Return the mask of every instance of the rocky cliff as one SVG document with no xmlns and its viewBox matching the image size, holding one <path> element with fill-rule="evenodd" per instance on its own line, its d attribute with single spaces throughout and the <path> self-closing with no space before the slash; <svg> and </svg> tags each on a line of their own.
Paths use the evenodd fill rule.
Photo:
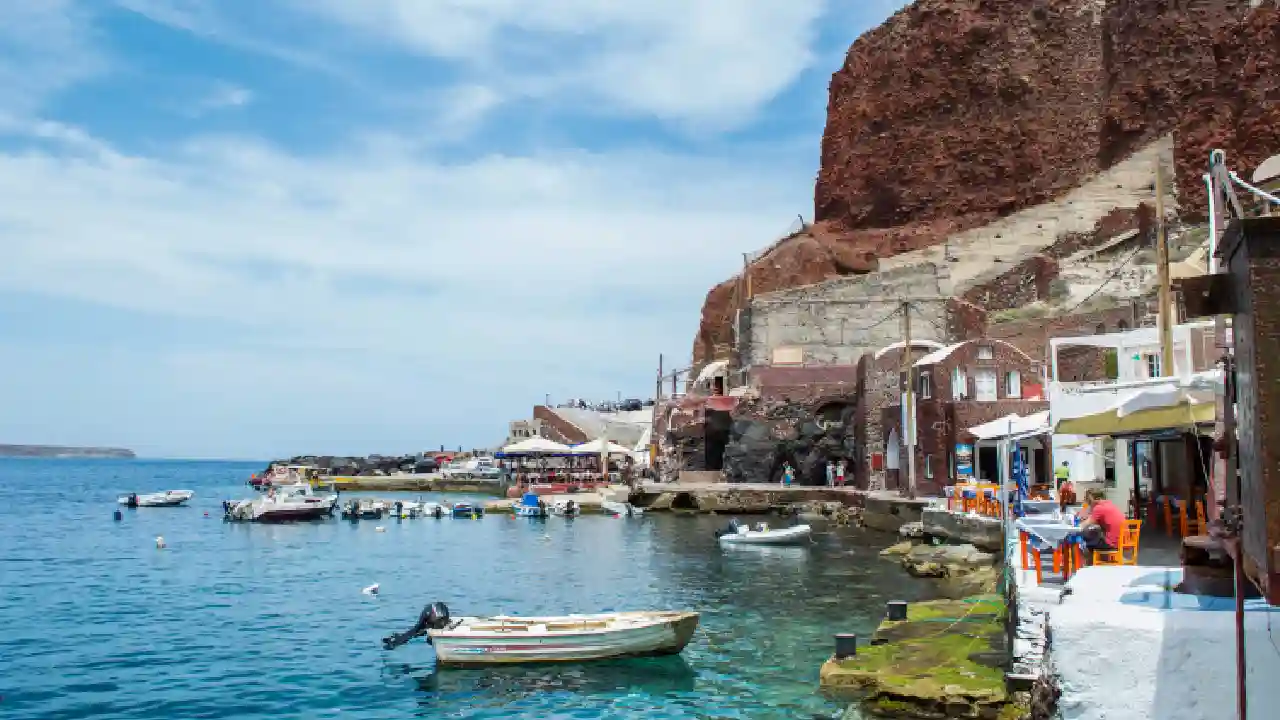
<svg viewBox="0 0 1280 720">
<path fill-rule="evenodd" d="M 875 269 L 877 259 L 940 244 L 945 238 L 1062 196 L 1162 136 L 1173 133 L 1176 182 L 1184 215 L 1203 215 L 1204 193 L 1201 177 L 1211 148 L 1223 147 L 1233 168 L 1249 169 L 1280 149 L 1280 7 L 1275 0 L 1224 0 L 1190 3 L 1180 0 L 918 0 L 854 42 L 842 67 L 833 74 L 815 194 L 815 226 L 776 245 L 748 268 L 755 294 Z M 695 363 L 727 355 L 737 288 L 736 278 L 713 289 L 708 295 L 694 349 Z"/>
<path fill-rule="evenodd" d="M 81 458 L 107 458 L 130 459 L 135 457 L 135 453 L 131 450 L 123 448 L 28 445 L 0 444 L 0 457 Z"/>
</svg>

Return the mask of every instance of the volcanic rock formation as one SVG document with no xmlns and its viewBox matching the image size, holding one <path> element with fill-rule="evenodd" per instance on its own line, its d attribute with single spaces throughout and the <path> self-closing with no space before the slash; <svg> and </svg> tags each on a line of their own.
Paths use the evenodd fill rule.
<svg viewBox="0 0 1280 720">
<path fill-rule="evenodd" d="M 1175 0 L 918 0 L 855 42 L 831 81 L 828 117 L 815 192 L 815 224 L 766 251 L 747 269 L 754 295 L 876 269 L 877 259 L 939 244 L 952 235 L 1060 197 L 1165 135 L 1173 133 L 1176 185 L 1184 215 L 1203 215 L 1202 176 L 1211 148 L 1225 149 L 1231 167 L 1250 168 L 1280 150 L 1280 6 L 1273 0 L 1225 0 L 1192 4 Z M 733 278 L 709 292 L 694 347 L 695 364 L 726 356 L 731 336 L 732 311 L 744 284 Z"/>
</svg>

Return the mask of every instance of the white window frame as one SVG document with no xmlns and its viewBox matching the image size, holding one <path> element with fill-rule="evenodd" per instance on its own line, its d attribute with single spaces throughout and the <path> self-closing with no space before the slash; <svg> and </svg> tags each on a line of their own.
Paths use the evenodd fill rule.
<svg viewBox="0 0 1280 720">
<path fill-rule="evenodd" d="M 930 369 L 919 370 L 919 394 L 921 399 L 932 399 L 932 373 Z"/>
<path fill-rule="evenodd" d="M 974 383 L 975 387 L 975 400 L 983 402 L 990 402 L 998 400 L 998 386 L 999 380 L 994 369 L 988 368 L 980 368 L 975 371 Z M 985 384 L 985 389 L 989 390 L 988 394 L 984 394 L 984 382 L 981 381 L 986 378 L 990 379 L 989 384 Z"/>
<path fill-rule="evenodd" d="M 1152 379 L 1161 377 L 1161 366 L 1162 360 L 1160 354 L 1156 353 L 1143 353 L 1142 358 L 1144 362 L 1147 378 Z"/>
<path fill-rule="evenodd" d="M 964 400 L 968 395 L 968 379 L 966 373 L 960 366 L 955 366 L 952 372 L 952 382 L 953 398 L 956 400 Z"/>
<path fill-rule="evenodd" d="M 932 454 L 924 454 L 924 479 L 933 479 L 932 460 Z"/>
<path fill-rule="evenodd" d="M 993 346 L 983 345 L 978 347 L 977 352 L 977 358 L 980 360 L 992 360 L 994 356 Z"/>
<path fill-rule="evenodd" d="M 1012 399 L 1021 399 L 1022 395 L 1022 387 L 1020 371 L 1016 370 L 1010 370 L 1005 373 L 1006 397 Z"/>
</svg>

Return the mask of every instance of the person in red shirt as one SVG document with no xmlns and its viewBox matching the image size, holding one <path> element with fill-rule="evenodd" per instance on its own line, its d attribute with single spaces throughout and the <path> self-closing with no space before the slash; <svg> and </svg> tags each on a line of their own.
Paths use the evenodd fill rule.
<svg viewBox="0 0 1280 720">
<path fill-rule="evenodd" d="M 1085 496 L 1086 507 L 1080 512 L 1084 516 L 1081 523 L 1082 531 L 1086 546 L 1089 550 L 1114 550 L 1118 548 L 1122 529 L 1125 519 L 1124 513 L 1110 501 L 1105 499 L 1104 493 L 1098 489 L 1090 489 Z"/>
</svg>

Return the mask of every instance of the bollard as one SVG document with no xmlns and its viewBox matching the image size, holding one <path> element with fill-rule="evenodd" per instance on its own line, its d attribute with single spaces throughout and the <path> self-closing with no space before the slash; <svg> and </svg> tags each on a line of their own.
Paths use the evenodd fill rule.
<svg viewBox="0 0 1280 720">
<path fill-rule="evenodd" d="M 835 659 L 840 660 L 857 655 L 857 634 L 837 634 L 834 636 L 835 642 Z"/>
<path fill-rule="evenodd" d="M 898 601 L 887 603 L 887 620 L 892 621 L 903 621 L 907 619 L 907 612 L 908 604 L 905 602 Z"/>
<path fill-rule="evenodd" d="M 118 522 L 122 520 L 122 514 L 120 510 L 115 510 L 113 514 L 113 519 Z"/>
</svg>

